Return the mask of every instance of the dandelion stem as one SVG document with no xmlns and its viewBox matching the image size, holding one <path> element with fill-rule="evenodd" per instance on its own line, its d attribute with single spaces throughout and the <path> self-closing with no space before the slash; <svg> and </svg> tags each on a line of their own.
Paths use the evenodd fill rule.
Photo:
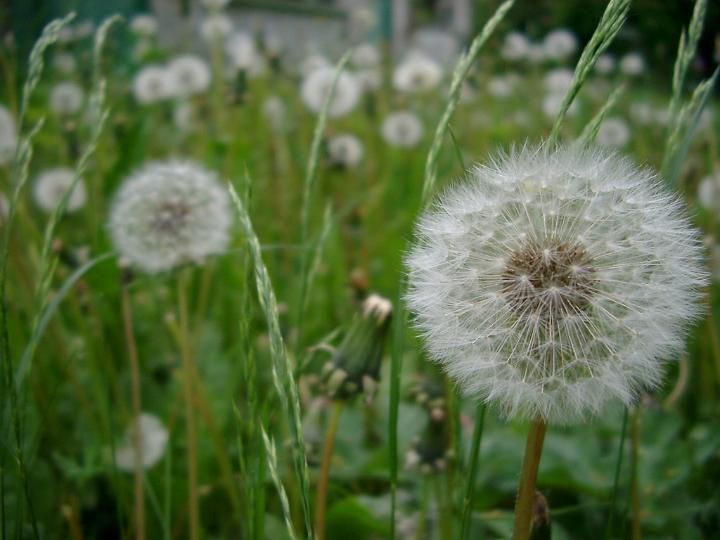
<svg viewBox="0 0 720 540">
<path fill-rule="evenodd" d="M 529 429 L 515 509 L 515 517 L 512 540 L 528 540 L 530 535 L 531 521 L 533 513 L 533 504 L 535 496 L 535 490 L 538 471 L 546 429 L 546 423 L 540 419 L 536 419 L 531 424 Z"/>
<path fill-rule="evenodd" d="M 611 538 L 615 511 L 616 502 L 618 490 L 620 474 L 622 464 L 624 445 L 627 431 L 628 415 L 628 408 L 624 408 L 620 442 L 614 476 L 613 486 L 612 491 L 609 509 L 608 521 L 607 521 L 605 538 L 609 540 Z"/>
<path fill-rule="evenodd" d="M 638 452 L 640 432 L 640 411 L 637 407 L 633 412 L 630 421 L 631 466 L 631 512 L 632 516 L 631 531 L 631 538 L 634 540 L 639 540 L 641 536 L 640 507 L 640 490 L 638 470 Z"/>
<path fill-rule="evenodd" d="M 142 459 L 142 449 L 140 427 L 141 401 L 141 393 L 140 370 L 136 344 L 133 329 L 132 309 L 128 287 L 128 280 L 123 278 L 124 282 L 122 288 L 122 309 L 125 339 L 127 346 L 130 365 L 133 421 L 132 438 L 134 457 L 134 504 L 136 535 L 137 540 L 144 540 L 145 534 L 144 481 L 144 475 Z"/>
<path fill-rule="evenodd" d="M 325 519 L 330 467 L 333 454 L 335 438 L 339 419 L 341 414 L 343 402 L 338 400 L 333 407 L 326 431 L 325 436 L 324 446 L 315 504 L 315 530 L 317 540 L 325 540 Z"/>
<path fill-rule="evenodd" d="M 178 301 L 180 333 L 179 332 L 183 371 L 187 429 L 187 455 L 189 503 L 190 540 L 199 540 L 199 520 L 197 474 L 197 440 L 194 414 L 192 354 L 189 341 L 187 289 L 190 269 L 185 269 L 180 272 L 178 279 Z"/>
<path fill-rule="evenodd" d="M 468 465 L 467 482 L 464 499 L 460 539 L 465 540 L 469 534 L 469 527 L 472 505 L 474 495 L 475 479 L 477 472 L 477 468 L 486 410 L 485 404 L 481 402 L 476 409 L 475 422 Z"/>
</svg>

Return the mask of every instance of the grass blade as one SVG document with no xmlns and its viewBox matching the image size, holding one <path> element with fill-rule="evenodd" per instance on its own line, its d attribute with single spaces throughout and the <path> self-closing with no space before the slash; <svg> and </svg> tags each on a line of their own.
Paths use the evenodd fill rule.
<svg viewBox="0 0 720 540">
<path fill-rule="evenodd" d="M 618 99 L 625 89 L 623 85 L 621 85 L 614 90 L 598 113 L 592 118 L 590 122 L 586 125 L 576 143 L 581 146 L 585 146 L 593 143 L 598 133 L 600 126 L 608 113 L 615 105 Z"/>
<path fill-rule="evenodd" d="M 460 539 L 465 540 L 468 536 L 474 496 L 475 481 L 477 473 L 477 468 L 478 464 L 486 411 L 486 407 L 484 403 L 480 403 L 476 409 L 475 418 L 475 423 L 471 445 L 471 449 L 468 463 L 467 480 L 463 504 Z"/>
</svg>

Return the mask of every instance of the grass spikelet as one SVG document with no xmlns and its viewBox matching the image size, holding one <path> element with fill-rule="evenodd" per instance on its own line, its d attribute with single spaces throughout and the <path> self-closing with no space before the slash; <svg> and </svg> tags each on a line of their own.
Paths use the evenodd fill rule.
<svg viewBox="0 0 720 540">
<path fill-rule="evenodd" d="M 254 266 L 258 298 L 266 320 L 270 342 L 270 352 L 272 360 L 272 371 L 273 381 L 286 417 L 292 440 L 292 451 L 294 467 L 298 482 L 306 536 L 308 540 L 313 538 L 308 467 L 303 436 L 299 396 L 297 385 L 293 375 L 293 368 L 284 343 L 280 328 L 277 303 L 268 271 L 262 259 L 261 247 L 246 209 L 232 184 L 230 193 L 237 210 L 240 224 L 246 236 Z"/>
<path fill-rule="evenodd" d="M 616 104 L 625 89 L 623 85 L 616 88 L 610 95 L 603 106 L 588 123 L 583 130 L 577 141 L 577 144 L 582 145 L 587 145 L 592 144 L 597 136 L 600 126 L 607 114 Z"/>
<path fill-rule="evenodd" d="M 268 436 L 264 428 L 262 428 L 262 435 L 266 451 L 268 468 L 272 479 L 278 493 L 288 534 L 291 540 L 296 540 L 297 538 L 293 527 L 288 498 L 279 475 L 278 470 L 277 458 L 275 444 Z"/>
</svg>

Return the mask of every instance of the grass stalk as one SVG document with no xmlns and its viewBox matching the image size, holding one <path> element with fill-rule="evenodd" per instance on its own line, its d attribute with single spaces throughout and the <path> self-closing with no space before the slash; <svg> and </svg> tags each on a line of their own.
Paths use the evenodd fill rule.
<svg viewBox="0 0 720 540">
<path fill-rule="evenodd" d="M 624 410 L 618 451 L 615 469 L 611 497 L 609 504 L 609 513 L 606 525 L 605 539 L 608 540 L 612 537 L 613 531 L 613 524 L 615 515 L 617 498 L 619 487 L 620 474 L 621 470 L 624 452 L 624 446 L 627 432 L 628 416 L 628 409 L 626 406 Z"/>
<path fill-rule="evenodd" d="M 639 459 L 640 427 L 640 410 L 637 406 L 632 413 L 630 419 L 631 470 L 631 491 L 630 495 L 631 517 L 631 536 L 632 540 L 640 540 L 641 536 L 641 503 L 639 473 L 638 469 Z"/>
<path fill-rule="evenodd" d="M 128 357 L 130 366 L 131 380 L 133 429 L 132 430 L 132 441 L 134 452 L 134 499 L 135 537 L 139 540 L 144 540 L 145 536 L 144 474 L 140 425 L 141 403 L 141 387 L 140 368 L 135 338 L 133 328 L 133 322 L 131 302 L 128 284 L 129 279 L 123 278 L 122 291 L 122 310 L 125 341 L 128 349 Z"/>
<path fill-rule="evenodd" d="M 325 520 L 330 471 L 334 448 L 336 434 L 343 406 L 343 401 L 338 401 L 332 405 L 331 413 L 326 430 L 320 472 L 317 487 L 315 503 L 315 531 L 317 540 L 325 540 Z"/>
<path fill-rule="evenodd" d="M 512 540 L 528 540 L 530 536 L 531 523 L 533 512 L 537 477 L 546 429 L 546 423 L 540 419 L 536 419 L 530 424 L 516 503 Z"/>
<path fill-rule="evenodd" d="M 475 413 L 475 423 L 468 464 L 465 493 L 463 503 L 460 539 L 465 540 L 470 533 L 470 520 L 472 512 L 475 484 L 479 459 L 484 423 L 486 412 L 486 407 L 484 403 L 479 403 Z"/>
<path fill-rule="evenodd" d="M 199 504 L 197 470 L 197 437 L 194 410 L 194 390 L 193 377 L 194 373 L 189 331 L 187 291 L 191 268 L 181 269 L 178 279 L 178 287 L 179 333 L 183 372 L 183 385 L 187 430 L 187 457 L 188 491 L 189 521 L 190 525 L 189 536 L 191 540 L 199 540 L 200 534 Z"/>
</svg>

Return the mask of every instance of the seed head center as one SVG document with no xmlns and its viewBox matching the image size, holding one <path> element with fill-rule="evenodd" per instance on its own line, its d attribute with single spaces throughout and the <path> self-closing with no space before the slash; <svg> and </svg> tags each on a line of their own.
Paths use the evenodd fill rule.
<svg viewBox="0 0 720 540">
<path fill-rule="evenodd" d="M 511 308 L 518 316 L 538 318 L 544 321 L 557 320 L 586 311 L 595 289 L 595 272 L 591 258 L 582 244 L 578 242 L 567 242 L 551 239 L 542 243 L 528 243 L 512 253 L 507 261 L 502 277 L 502 292 Z"/>
</svg>

